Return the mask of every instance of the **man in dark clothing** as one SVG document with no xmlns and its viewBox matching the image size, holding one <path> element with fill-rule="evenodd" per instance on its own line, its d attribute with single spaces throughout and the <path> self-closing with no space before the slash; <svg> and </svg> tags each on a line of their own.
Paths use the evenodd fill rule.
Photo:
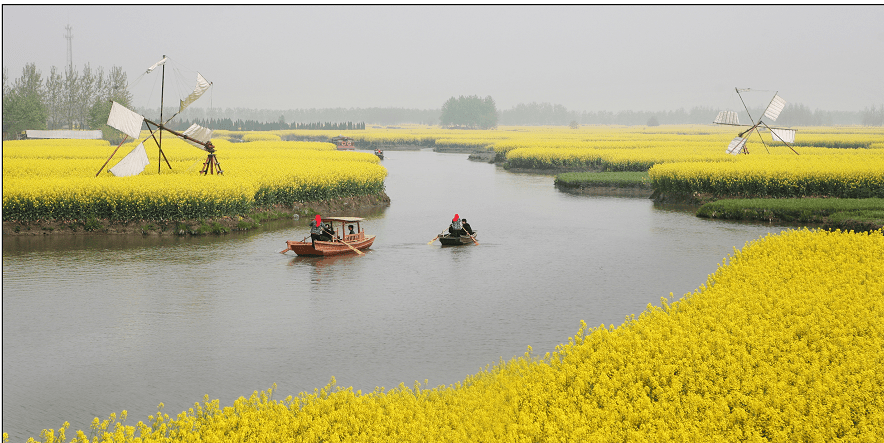
<svg viewBox="0 0 884 443">
<path fill-rule="evenodd" d="M 473 233 L 473 231 L 465 218 L 463 219 L 462 220 L 462 225 L 463 231 L 464 231 L 470 235 L 474 234 Z"/>
<path fill-rule="evenodd" d="M 323 229 L 322 238 L 322 240 L 327 241 L 332 241 L 334 236 L 334 231 L 330 224 L 326 223 Z"/>
</svg>

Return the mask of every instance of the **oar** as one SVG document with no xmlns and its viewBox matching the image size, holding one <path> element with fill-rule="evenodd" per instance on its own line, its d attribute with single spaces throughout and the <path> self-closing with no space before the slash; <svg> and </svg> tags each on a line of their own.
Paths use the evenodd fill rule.
<svg viewBox="0 0 884 443">
<path fill-rule="evenodd" d="M 360 255 L 364 255 L 365 254 L 361 251 L 355 248 L 348 243 L 342 240 L 338 240 L 340 239 L 336 240 L 344 244 L 349 247 L 349 248 L 355 252 Z"/>
<path fill-rule="evenodd" d="M 473 235 L 468 233 L 468 236 L 473 240 L 476 245 L 478 245 L 478 243 L 474 237 L 473 236 Z M 466 232 L 465 229 L 464 232 Z"/>
<path fill-rule="evenodd" d="M 441 236 L 444 235 L 444 229 L 443 232 L 438 235 L 432 239 L 432 240 L 427 243 L 429 245 L 431 244 L 435 241 Z"/>
</svg>

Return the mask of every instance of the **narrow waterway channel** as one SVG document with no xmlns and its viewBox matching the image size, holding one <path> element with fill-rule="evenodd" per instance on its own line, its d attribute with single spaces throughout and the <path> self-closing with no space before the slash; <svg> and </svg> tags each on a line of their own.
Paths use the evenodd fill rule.
<svg viewBox="0 0 884 443">
<path fill-rule="evenodd" d="M 363 215 L 365 231 L 378 237 L 365 256 L 310 258 L 279 254 L 288 239 L 301 239 L 309 234 L 303 220 L 270 223 L 256 231 L 213 237 L 3 237 L 3 429 L 14 443 L 69 422 L 72 430 L 88 430 L 92 418 L 128 410 L 128 425 L 147 420 L 161 401 L 172 418 L 207 396 L 228 407 L 236 398 L 277 385 L 276 399 L 323 387 L 335 376 L 338 385 L 365 392 L 428 380 L 430 387 L 453 384 L 489 365 L 524 354 L 528 346 L 541 356 L 576 333 L 583 319 L 591 327 L 621 324 L 627 315 L 637 315 L 672 291 L 677 296 L 696 290 L 733 250 L 782 227 L 698 219 L 688 212 L 657 207 L 648 199 L 572 195 L 555 190 L 552 176 L 510 173 L 495 165 L 468 161 L 465 154 L 443 154 L 427 151 L 388 151 L 382 163 L 390 171 L 386 183 L 391 207 Z M 478 230 L 478 245 L 455 247 L 426 244 L 446 227 L 456 212 Z"/>
</svg>

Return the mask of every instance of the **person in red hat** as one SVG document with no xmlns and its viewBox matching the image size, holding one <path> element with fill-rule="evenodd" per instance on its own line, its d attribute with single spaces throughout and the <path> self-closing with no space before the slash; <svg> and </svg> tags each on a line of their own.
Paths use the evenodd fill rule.
<svg viewBox="0 0 884 443">
<path fill-rule="evenodd" d="M 449 227 L 449 234 L 452 236 L 458 236 L 463 235 L 463 228 L 458 214 L 455 214 Z"/>
<path fill-rule="evenodd" d="M 315 248 L 315 240 L 321 240 L 321 236 L 323 231 L 321 223 L 321 218 L 319 214 L 317 214 L 314 220 L 310 222 L 310 233 L 312 246 Z"/>
</svg>

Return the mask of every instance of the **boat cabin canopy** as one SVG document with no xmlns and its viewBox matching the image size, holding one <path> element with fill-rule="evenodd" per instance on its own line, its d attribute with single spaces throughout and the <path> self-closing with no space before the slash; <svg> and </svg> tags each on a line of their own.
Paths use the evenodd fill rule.
<svg viewBox="0 0 884 443">
<path fill-rule="evenodd" d="M 364 220 L 364 218 L 358 217 L 338 216 L 340 217 L 324 217 L 320 216 L 322 224 L 329 223 L 341 223 L 341 227 L 340 231 L 336 231 L 337 236 L 344 239 L 346 241 L 350 241 L 359 240 L 364 238 L 364 232 L 359 223 Z M 347 234 L 346 225 L 356 223 L 356 234 Z"/>
<path fill-rule="evenodd" d="M 323 222 L 329 221 L 330 222 L 342 222 L 346 223 L 351 222 L 359 222 L 364 221 L 364 218 L 356 217 L 349 217 L 345 216 L 335 217 L 327 217 L 319 216 Z"/>
</svg>

